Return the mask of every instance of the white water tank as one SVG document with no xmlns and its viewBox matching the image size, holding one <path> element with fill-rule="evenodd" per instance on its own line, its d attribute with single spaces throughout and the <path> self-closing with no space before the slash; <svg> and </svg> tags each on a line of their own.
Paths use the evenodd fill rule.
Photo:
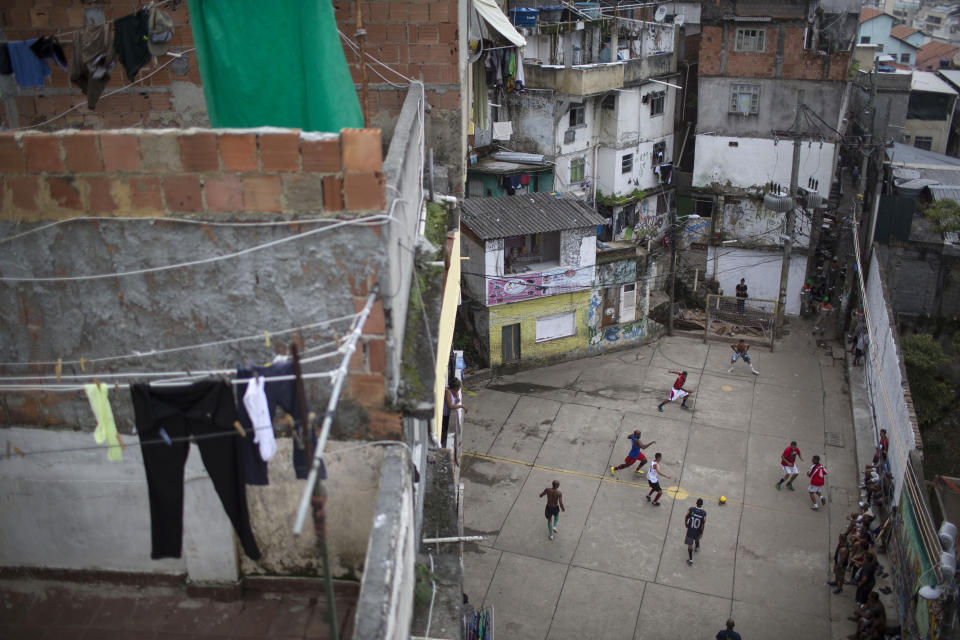
<svg viewBox="0 0 960 640">
<path fill-rule="evenodd" d="M 947 521 L 943 521 L 939 529 L 938 535 L 942 549 L 948 552 L 954 552 L 958 533 L 957 527 L 951 522 Z"/>
</svg>

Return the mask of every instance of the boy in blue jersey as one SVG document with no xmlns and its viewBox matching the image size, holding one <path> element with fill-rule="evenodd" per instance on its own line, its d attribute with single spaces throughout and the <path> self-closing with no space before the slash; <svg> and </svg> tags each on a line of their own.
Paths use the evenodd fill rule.
<svg viewBox="0 0 960 640">
<path fill-rule="evenodd" d="M 696 507 L 690 507 L 685 517 L 684 522 L 687 528 L 685 543 L 688 547 L 688 557 L 687 564 L 693 566 L 693 552 L 699 550 L 701 537 L 705 528 L 706 511 L 702 508 L 703 500 L 698 498 L 696 502 Z"/>
</svg>

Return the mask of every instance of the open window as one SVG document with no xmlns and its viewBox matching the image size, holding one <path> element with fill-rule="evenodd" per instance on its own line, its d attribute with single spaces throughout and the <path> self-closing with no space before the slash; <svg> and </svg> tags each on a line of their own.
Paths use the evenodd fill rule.
<svg viewBox="0 0 960 640">
<path fill-rule="evenodd" d="M 504 240 L 504 274 L 519 274 L 539 271 L 560 266 L 560 231 L 549 232 L 509 237 Z"/>
</svg>

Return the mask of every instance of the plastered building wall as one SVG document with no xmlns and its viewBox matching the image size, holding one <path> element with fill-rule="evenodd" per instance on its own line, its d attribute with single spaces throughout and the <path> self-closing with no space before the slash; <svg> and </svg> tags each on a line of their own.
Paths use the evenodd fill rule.
<svg viewBox="0 0 960 640">
<path fill-rule="evenodd" d="M 589 339 L 587 317 L 589 310 L 590 290 L 538 298 L 527 301 L 489 307 L 489 341 L 490 365 L 494 367 L 502 364 L 502 327 L 509 325 L 519 323 L 521 340 L 521 359 L 525 361 L 547 359 L 553 357 L 573 357 L 586 352 Z M 575 335 L 536 343 L 536 322 L 538 318 L 570 313 L 575 313 Z"/>
<path fill-rule="evenodd" d="M 718 282 L 723 295 L 731 296 L 735 295 L 735 288 L 741 278 L 745 278 L 750 298 L 770 300 L 778 300 L 780 278 L 782 263 L 782 253 L 768 250 L 732 249 L 722 246 L 708 246 L 706 277 L 714 279 Z M 788 276 L 785 313 L 789 315 L 798 315 L 800 311 L 800 291 L 804 281 L 807 259 L 805 255 L 794 253 L 791 260 Z"/>
<path fill-rule="evenodd" d="M 894 502 L 899 502 L 910 452 L 915 449 L 922 449 L 922 441 L 913 406 L 899 345 L 899 335 L 895 327 L 895 318 L 889 303 L 883 274 L 876 255 L 872 255 L 870 263 L 870 269 L 866 283 L 865 308 L 870 330 L 870 342 L 866 356 L 874 365 L 863 368 L 867 391 L 871 404 L 878 409 L 873 412 L 875 424 L 874 434 L 878 434 L 880 429 L 886 429 L 890 442 L 889 461 L 895 489 Z"/>
<path fill-rule="evenodd" d="M 737 137 L 701 134 L 696 137 L 696 164 L 693 176 L 693 187 L 708 187 L 712 186 L 759 191 L 770 182 L 779 183 L 784 189 L 789 188 L 792 163 L 792 141 L 776 141 L 772 138 Z M 818 192 L 825 198 L 829 197 L 830 182 L 836 146 L 831 142 L 801 144 L 798 186 L 807 187 L 810 177 L 818 181 Z"/>
</svg>

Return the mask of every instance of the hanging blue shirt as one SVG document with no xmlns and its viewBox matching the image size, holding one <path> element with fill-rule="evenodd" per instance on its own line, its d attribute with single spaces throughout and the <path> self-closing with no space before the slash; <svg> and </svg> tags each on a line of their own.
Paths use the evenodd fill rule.
<svg viewBox="0 0 960 640">
<path fill-rule="evenodd" d="M 44 86 L 45 78 L 51 74 L 47 60 L 38 58 L 29 47 L 38 39 L 34 38 L 28 40 L 8 42 L 8 50 L 11 64 L 17 83 L 21 88 L 40 87 Z"/>
</svg>

